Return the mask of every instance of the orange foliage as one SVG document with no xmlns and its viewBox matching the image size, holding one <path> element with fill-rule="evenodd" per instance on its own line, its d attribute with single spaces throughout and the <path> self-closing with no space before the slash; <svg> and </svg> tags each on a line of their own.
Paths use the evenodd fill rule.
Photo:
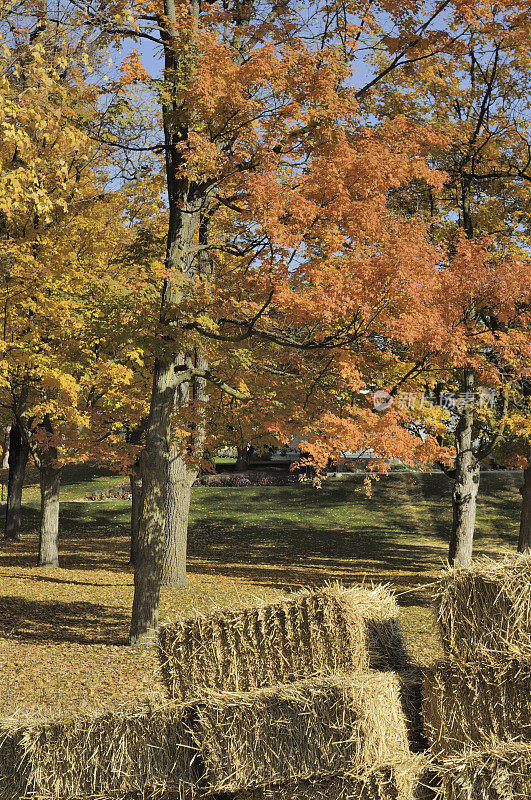
<svg viewBox="0 0 531 800">
<path fill-rule="evenodd" d="M 185 450 L 198 413 L 210 423 L 206 449 L 222 441 L 227 417 L 235 419 L 249 438 L 271 443 L 303 434 L 309 454 L 319 466 L 342 451 L 364 447 L 414 464 L 448 456 L 432 436 L 421 440 L 414 429 L 415 415 L 396 407 L 383 415 L 375 411 L 366 393 L 376 387 L 392 390 L 421 388 L 431 368 L 447 378 L 455 366 L 472 365 L 486 382 L 495 380 L 481 348 L 514 363 L 528 353 L 528 330 L 514 325 L 509 334 L 468 323 L 466 304 L 494 309 L 501 324 L 513 319 L 516 305 L 527 302 L 528 263 L 515 252 L 492 256 L 488 239 L 457 239 L 450 258 L 448 225 L 434 235 L 433 220 L 389 200 L 420 185 L 436 197 L 444 196 L 448 173 L 436 156 L 451 147 L 464 122 L 448 127 L 441 123 L 453 92 L 459 88 L 464 33 L 472 20 L 476 37 L 525 35 L 524 3 L 501 3 L 494 7 L 472 0 L 451 3 L 442 26 L 443 6 L 434 8 L 433 24 L 424 25 L 428 12 L 414 3 L 356 3 L 325 2 L 307 5 L 308 20 L 296 4 L 207 3 L 195 18 L 186 2 L 176 3 L 175 18 L 161 2 L 120 2 L 103 3 L 96 15 L 70 8 L 81 29 L 106 22 L 100 40 L 111 48 L 126 35 L 137 42 L 165 31 L 163 47 L 175 65 L 153 81 L 135 49 L 122 59 L 117 80 L 99 88 L 126 106 L 117 132 L 117 101 L 97 113 L 91 99 L 96 84 L 83 79 L 83 58 L 65 86 L 46 72 L 50 98 L 69 91 L 73 97 L 45 106 L 47 122 L 66 139 L 45 163 L 56 171 L 49 191 L 36 181 L 34 206 L 55 225 L 54 233 L 32 230 L 46 253 L 47 294 L 31 299 L 43 317 L 19 359 L 33 376 L 32 412 L 38 421 L 46 413 L 63 422 L 74 452 L 117 459 L 125 466 L 135 453 L 124 443 L 124 433 L 147 414 L 146 394 L 153 357 L 170 352 L 203 353 L 212 376 L 207 410 L 190 401 L 174 424 Z M 157 282 L 176 277 L 162 268 L 161 206 L 156 204 L 165 170 L 159 131 L 135 114 L 134 97 L 140 105 L 157 101 L 163 108 L 172 166 L 167 180 L 179 183 L 179 195 L 170 199 L 181 215 L 196 214 L 186 251 L 194 278 L 165 321 L 156 327 Z M 110 150 L 99 150 L 100 171 L 91 168 L 72 202 L 71 155 L 89 150 L 85 122 L 95 115 L 111 146 L 133 141 L 139 129 L 156 150 L 148 156 L 159 181 L 140 188 L 139 203 L 152 209 L 142 217 L 120 195 L 100 200 Z M 156 252 L 147 266 L 139 242 L 147 226 L 157 228 Z M 440 80 L 447 89 L 428 114 L 419 113 L 427 91 Z M 44 268 L 22 236 L 17 261 L 28 269 Z M 26 196 L 30 178 L 7 210 L 13 219 Z M 67 248 L 72 233 L 86 244 L 82 259 Z M 18 131 L 38 127 L 22 105 Z M 9 352 L 5 373 L 5 390 L 12 382 L 14 356 Z M 27 366 L 37 338 L 44 354 Z M 208 270 L 198 269 L 200 246 L 208 255 Z M 200 244 L 200 226 L 208 219 L 208 244 Z M 250 397 L 249 402 L 226 394 L 227 385 Z M 81 344 L 77 349 L 65 344 L 65 330 Z M 68 232 L 57 223 L 68 219 Z"/>
</svg>

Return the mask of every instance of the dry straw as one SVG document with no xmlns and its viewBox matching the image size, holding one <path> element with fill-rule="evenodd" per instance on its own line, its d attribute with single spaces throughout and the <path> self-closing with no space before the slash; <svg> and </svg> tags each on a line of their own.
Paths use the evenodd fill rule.
<svg viewBox="0 0 531 800">
<path fill-rule="evenodd" d="M 409 746 L 407 717 L 404 711 L 412 702 L 408 696 L 418 690 L 418 673 L 399 674 L 388 672 L 374 672 L 365 674 L 314 679 L 247 693 L 213 695 L 199 705 L 195 724 L 205 771 L 205 783 L 211 791 L 233 792 L 281 781 L 303 780 L 333 774 L 359 772 L 411 758 Z"/>
<path fill-rule="evenodd" d="M 233 800 L 432 800 L 433 792 L 424 782 L 425 762 L 417 757 L 392 766 L 378 768 L 359 775 L 340 774 L 312 780 L 301 780 L 239 792 L 233 795 Z"/>
<path fill-rule="evenodd" d="M 160 627 L 159 644 L 162 674 L 173 698 L 183 700 L 191 698 L 203 690 L 232 691 L 246 691 L 335 672 L 349 673 L 370 669 L 403 669 L 408 663 L 397 619 L 398 608 L 395 600 L 385 587 L 347 589 L 336 584 L 316 591 L 305 590 L 270 604 L 263 603 L 251 608 L 222 610 L 188 619 L 180 619 Z"/>
<path fill-rule="evenodd" d="M 0 798 L 58 798 L 93 797 L 108 798 L 134 792 L 143 797 L 156 796 L 168 790 L 176 800 L 186 800 L 194 795 L 193 786 L 196 775 L 196 752 L 188 722 L 190 708 L 173 706 L 154 708 L 145 702 L 140 708 L 119 711 L 92 718 L 81 718 L 37 724 L 25 724 L 21 721 L 4 722 L 0 728 Z"/>
<path fill-rule="evenodd" d="M 438 621 L 446 652 L 456 658 L 465 661 L 480 659 L 497 660 L 501 658 L 531 658 L 531 556 L 520 555 L 500 562 L 485 559 L 476 563 L 469 569 L 452 569 L 447 571 L 440 581 L 436 599 Z"/>
<path fill-rule="evenodd" d="M 445 761 L 442 770 L 442 797 L 446 800 L 529 800 L 531 796 L 531 744 L 527 743 L 501 744 L 487 751 L 468 751 L 461 757 Z"/>
<path fill-rule="evenodd" d="M 509 660 L 505 662 L 471 662 L 464 664 L 449 660 L 427 669 L 424 685 L 423 711 L 426 735 L 434 750 L 449 755 L 468 746 L 487 749 L 498 741 L 511 739 L 531 742 L 531 660 Z"/>
</svg>

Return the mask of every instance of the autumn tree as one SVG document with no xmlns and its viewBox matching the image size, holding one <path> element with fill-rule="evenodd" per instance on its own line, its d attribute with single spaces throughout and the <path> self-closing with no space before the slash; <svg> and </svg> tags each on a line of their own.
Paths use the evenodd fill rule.
<svg viewBox="0 0 531 800">
<path fill-rule="evenodd" d="M 440 439 L 455 447 L 454 465 L 443 467 L 453 483 L 453 519 L 449 555 L 451 563 L 468 564 L 471 560 L 480 465 L 504 439 L 508 422 L 509 398 L 517 391 L 522 373 L 529 365 L 529 212 L 530 148 L 528 135 L 529 109 L 529 42 L 520 8 L 492 7 L 481 25 L 471 25 L 460 38 L 459 46 L 451 54 L 443 49 L 440 56 L 416 68 L 401 86 L 393 75 L 378 87 L 377 114 L 404 113 L 410 118 L 429 125 L 443 134 L 446 142 L 434 150 L 431 161 L 447 174 L 443 192 L 418 183 L 396 193 L 392 201 L 408 214 L 423 216 L 430 225 L 432 240 L 444 249 L 440 305 L 444 313 L 440 324 L 448 326 L 453 338 L 428 360 L 432 368 L 423 388 L 440 402 L 443 393 L 456 395 L 459 404 L 447 405 L 446 426 L 438 428 Z M 489 410 L 477 401 L 486 390 L 494 400 Z"/>
<path fill-rule="evenodd" d="M 56 50 L 50 59 L 47 54 L 46 19 L 39 13 L 33 16 L 34 24 L 30 33 L 31 20 L 17 17 L 18 9 L 2 7 L 4 37 L 2 53 L 3 73 L 1 96 L 3 116 L 0 239 L 2 247 L 2 287 L 4 315 L 2 351 L 3 387 L 7 392 L 3 403 L 14 416 L 10 478 L 11 496 L 8 500 L 6 535 L 16 539 L 20 516 L 20 495 L 27 453 L 32 449 L 28 434 L 33 422 L 28 406 L 31 377 L 27 356 L 34 342 L 36 313 L 39 302 L 47 309 L 51 270 L 38 259 L 39 235 L 48 230 L 54 216 L 64 212 L 74 183 L 68 180 L 68 158 L 72 159 L 71 168 L 74 173 L 80 168 L 83 150 L 72 102 L 76 95 L 86 107 L 86 89 L 68 84 L 59 77 L 68 64 L 68 54 L 63 50 Z M 51 457 L 41 472 L 43 479 L 43 497 L 47 496 Z M 43 519 L 48 513 L 48 503 L 43 504 Z M 43 420 L 34 424 L 49 427 L 50 422 Z M 50 160 L 51 148 L 58 153 Z"/>
<path fill-rule="evenodd" d="M 529 262 L 485 252 L 463 240 L 460 247 L 464 249 L 465 262 L 458 265 L 459 293 L 455 298 L 455 324 L 463 329 L 463 354 L 466 365 L 453 371 L 446 381 L 449 388 L 453 384 L 459 394 L 457 407 L 450 411 L 457 412 L 454 434 L 456 454 L 453 470 L 447 472 L 454 480 L 453 500 L 454 522 L 450 546 L 450 561 L 468 565 L 472 557 L 475 511 L 480 465 L 506 437 L 510 407 L 510 396 L 518 390 L 519 368 L 529 357 L 529 290 L 531 275 Z M 481 402 L 481 395 L 489 400 Z"/>
<path fill-rule="evenodd" d="M 1 223 L 4 325 L 2 347 L 2 381 L 0 402 L 14 416 L 13 436 L 19 433 L 22 447 L 31 454 L 39 470 L 41 487 L 40 566 L 58 566 L 59 490 L 62 465 L 89 457 L 102 459 L 103 453 L 117 465 L 131 457 L 134 451 L 125 440 L 124 430 L 146 412 L 143 397 L 147 390 L 140 341 L 147 306 L 158 302 L 152 286 L 161 282 L 160 259 L 153 259 L 154 277 L 145 244 L 160 207 L 158 186 L 143 192 L 138 181 L 124 180 L 123 165 L 90 136 L 90 126 L 95 123 L 97 91 L 85 78 L 91 72 L 89 44 L 84 35 L 72 37 L 68 18 L 50 20 L 45 6 L 29 7 L 21 4 L 8 12 L 4 51 L 2 168 L 3 200 Z M 142 275 L 135 274 L 131 253 L 141 238 L 143 247 Z M 22 477 L 13 469 L 10 477 L 21 485 Z"/>
</svg>

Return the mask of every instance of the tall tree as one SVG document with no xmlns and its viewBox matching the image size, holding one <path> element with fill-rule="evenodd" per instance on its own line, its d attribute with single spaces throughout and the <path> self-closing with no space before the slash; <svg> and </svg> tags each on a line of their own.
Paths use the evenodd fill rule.
<svg viewBox="0 0 531 800">
<path fill-rule="evenodd" d="M 171 509 L 171 470 L 187 476 L 187 436 L 180 455 L 172 444 L 172 417 L 182 385 L 208 381 L 223 387 L 226 392 L 244 400 L 246 392 L 231 386 L 209 366 L 212 361 L 207 342 L 233 342 L 254 337 L 291 349 L 327 348 L 362 337 L 350 319 L 328 321 L 319 307 L 325 285 L 316 279 L 317 258 L 321 276 L 340 270 L 331 252 L 348 236 L 345 205 L 356 202 L 346 187 L 358 150 L 340 132 L 338 123 L 356 113 L 354 93 L 344 87 L 348 71 L 341 48 L 326 32 L 319 47 L 306 47 L 289 32 L 295 20 L 287 2 L 273 5 L 266 19 L 254 4 L 233 4 L 227 12 L 215 7 L 201 11 L 198 3 L 179 9 L 167 2 L 159 19 L 165 62 L 165 90 L 162 96 L 169 212 L 166 265 L 169 274 L 164 286 L 160 322 L 167 331 L 176 330 L 174 347 L 165 348 L 156 363 L 146 445 L 140 459 L 144 495 L 130 641 L 149 640 L 157 626 L 158 593 L 164 561 L 167 509 Z M 230 239 L 216 245 L 209 236 L 214 211 L 229 209 Z M 224 254 L 224 264 L 211 281 L 215 249 Z M 200 404 L 207 402 L 202 384 L 192 391 Z M 202 420 L 196 414 L 192 432 L 201 439 Z M 339 186 L 331 198 L 329 190 L 330 168 Z M 189 479 L 185 479 L 180 492 L 189 496 Z M 214 284 L 216 296 L 215 306 L 208 298 Z M 360 186 L 358 192 L 364 199 L 369 193 Z M 299 315 L 303 306 L 307 312 L 302 323 Z M 312 254 L 308 259 L 302 252 L 306 246 Z M 358 239 L 368 232 L 357 230 Z M 302 263 L 290 269 L 296 258 Z M 237 272 L 239 291 L 233 280 Z"/>
<path fill-rule="evenodd" d="M 446 135 L 446 143 L 434 150 L 432 158 L 448 175 L 443 193 L 419 184 L 396 194 L 395 201 L 411 215 L 423 215 L 430 223 L 433 241 L 444 247 L 454 288 L 444 278 L 442 304 L 453 305 L 455 339 L 432 363 L 444 368 L 438 379 L 446 382 L 446 391 L 470 399 L 452 407 L 443 439 L 456 447 L 453 466 L 444 468 L 453 483 L 453 517 L 449 556 L 451 563 L 471 563 L 480 464 L 503 439 L 509 397 L 515 386 L 516 376 L 529 361 L 529 162 L 529 42 L 520 9 L 491 9 L 487 26 L 471 26 L 460 39 L 461 46 L 451 57 L 445 52 L 410 75 L 408 92 L 391 75 L 387 86 L 381 85 L 379 114 L 407 113 L 410 118 L 427 123 Z M 495 413 L 487 418 L 477 407 L 478 394 L 487 387 L 497 398 Z M 456 233 L 460 230 L 470 243 L 468 247 Z M 480 253 L 490 253 L 490 268 Z M 431 372 L 431 388 L 438 381 Z"/>
<path fill-rule="evenodd" d="M 20 495 L 25 465 L 31 446 L 28 435 L 33 419 L 28 414 L 31 398 L 34 364 L 41 356 L 46 364 L 46 345 L 39 347 L 35 340 L 35 324 L 39 302 L 45 319 L 49 306 L 52 270 L 39 258 L 42 245 L 46 240 L 53 220 L 65 212 L 71 194 L 76 194 L 83 157 L 83 139 L 77 120 L 94 92 L 81 84 L 68 84 L 61 77 L 73 55 L 66 48 L 57 46 L 47 52 L 47 45 L 58 44 L 57 36 L 50 35 L 45 9 L 24 9 L 4 6 L 1 11 L 3 79 L 0 94 L 3 116 L 1 187 L 0 234 L 3 306 L 4 312 L 2 350 L 2 403 L 13 415 L 13 453 L 11 461 L 11 495 L 8 499 L 6 535 L 16 536 L 20 513 Z M 43 516 L 47 509 L 47 489 L 43 494 Z"/>
<path fill-rule="evenodd" d="M 105 449 L 115 460 L 134 457 L 121 432 L 129 424 L 136 424 L 146 407 L 138 393 L 147 388 L 138 367 L 142 315 L 157 299 L 149 281 L 160 282 L 160 263 L 143 263 L 141 275 L 135 273 L 131 253 L 138 239 L 144 242 L 154 235 L 149 226 L 161 208 L 156 193 L 140 180 L 123 180 L 124 162 L 111 157 L 109 149 L 89 136 L 89 127 L 95 124 L 97 88 L 85 79 L 92 69 L 89 42 L 69 17 L 51 18 L 46 4 L 21 4 L 9 9 L 3 21 L 3 80 L 0 93 L 3 111 L 0 236 L 4 319 L 2 349 L 0 402 L 11 414 L 39 470 L 41 487 L 41 528 L 39 565 L 58 566 L 59 492 L 61 468 L 67 462 L 101 454 Z"/>
</svg>

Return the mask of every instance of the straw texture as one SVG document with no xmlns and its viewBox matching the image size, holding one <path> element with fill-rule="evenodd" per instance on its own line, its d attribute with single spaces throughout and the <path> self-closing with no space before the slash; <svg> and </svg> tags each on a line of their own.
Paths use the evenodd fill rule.
<svg viewBox="0 0 531 800">
<path fill-rule="evenodd" d="M 527 743 L 502 745 L 487 751 L 479 752 L 475 751 L 467 753 L 460 758 L 445 761 L 442 770 L 442 787 L 444 800 L 529 800 L 531 796 L 531 744 Z"/>
<path fill-rule="evenodd" d="M 398 608 L 395 600 L 384 586 L 371 589 L 356 587 L 346 589 L 336 584 L 316 591 L 304 591 L 288 596 L 277 602 L 239 610 L 227 609 L 188 619 L 180 619 L 162 626 L 159 633 L 159 652 L 163 677 L 172 697 L 181 700 L 192 698 L 204 690 L 229 691 L 246 691 L 335 672 L 347 673 L 374 669 L 403 669 L 408 663 L 397 619 Z"/>
<path fill-rule="evenodd" d="M 407 723 L 404 698 L 411 690 L 412 685 L 418 688 L 417 677 L 386 672 L 374 672 L 352 676 L 338 676 L 310 680 L 247 693 L 213 695 L 198 706 L 198 714 L 195 725 L 205 771 L 205 783 L 211 791 L 236 791 L 283 781 L 298 780 L 346 772 L 357 773 L 410 758 Z"/>
<path fill-rule="evenodd" d="M 35 798 L 114 797 L 133 792 L 145 796 L 154 796 L 167 791 L 180 800 L 194 797 L 193 786 L 195 775 L 194 757 L 196 753 L 187 719 L 191 709 L 176 706 L 155 709 L 145 704 L 139 708 L 95 717 L 37 724 L 3 723 L 0 729 L 0 798 L 29 797 Z"/>
<path fill-rule="evenodd" d="M 462 664 L 452 659 L 434 666 L 426 671 L 424 686 L 423 713 L 427 738 L 435 751 L 450 755 L 468 746 L 486 750 L 498 742 L 511 739 L 531 742 L 531 660 L 509 660 L 505 662 L 470 662 Z"/>
<path fill-rule="evenodd" d="M 520 555 L 500 562 L 485 559 L 476 563 L 469 569 L 452 569 L 447 571 L 441 579 L 436 598 L 437 616 L 445 650 L 450 655 L 463 661 L 510 658 L 531 659 L 531 556 Z"/>
<path fill-rule="evenodd" d="M 418 759 L 411 759 L 393 766 L 383 767 L 358 775 L 339 774 L 312 780 L 301 780 L 261 787 L 253 790 L 238 792 L 233 795 L 233 800 L 432 800 L 433 792 L 423 784 L 424 770 L 424 762 Z"/>
</svg>

